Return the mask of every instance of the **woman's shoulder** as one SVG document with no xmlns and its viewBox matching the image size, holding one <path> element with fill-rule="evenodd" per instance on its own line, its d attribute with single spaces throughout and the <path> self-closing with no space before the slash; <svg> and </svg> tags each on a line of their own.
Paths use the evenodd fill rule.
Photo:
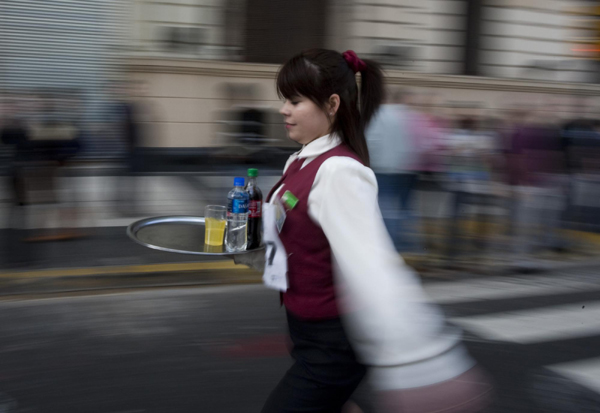
<svg viewBox="0 0 600 413">
<path fill-rule="evenodd" d="M 315 206 L 324 203 L 330 205 L 340 202 L 356 202 L 357 199 L 363 199 L 367 202 L 371 202 L 376 199 L 378 188 L 376 177 L 372 170 L 364 165 L 359 161 L 347 156 L 335 156 L 329 158 L 321 165 L 317 174 L 311 190 L 311 200 Z"/>
<path fill-rule="evenodd" d="M 320 168 L 319 173 L 320 175 L 333 176 L 337 178 L 350 177 L 360 177 L 375 181 L 375 176 L 373 171 L 358 160 L 352 157 L 351 156 L 333 156 L 324 161 Z"/>
</svg>

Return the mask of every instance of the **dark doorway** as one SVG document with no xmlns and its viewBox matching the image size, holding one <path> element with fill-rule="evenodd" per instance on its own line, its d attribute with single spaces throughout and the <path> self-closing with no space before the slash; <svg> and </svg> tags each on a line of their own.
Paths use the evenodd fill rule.
<svg viewBox="0 0 600 413">
<path fill-rule="evenodd" d="M 264 63 L 282 63 L 302 50 L 316 47 L 325 48 L 326 16 L 329 0 L 247 0 L 245 40 L 245 60 L 249 62 Z"/>
<path fill-rule="evenodd" d="M 475 76 L 480 74 L 479 71 L 479 66 L 480 44 L 482 20 L 483 0 L 468 0 L 467 15 L 465 62 L 465 75 Z"/>
</svg>

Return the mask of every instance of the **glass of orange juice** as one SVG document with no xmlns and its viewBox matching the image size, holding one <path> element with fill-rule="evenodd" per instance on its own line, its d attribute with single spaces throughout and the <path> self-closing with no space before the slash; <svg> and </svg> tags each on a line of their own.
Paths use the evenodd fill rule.
<svg viewBox="0 0 600 413">
<path fill-rule="evenodd" d="M 226 224 L 226 217 L 227 209 L 225 206 L 209 205 L 205 207 L 205 245 L 214 246 L 222 246 L 224 241 L 224 236 Z"/>
</svg>

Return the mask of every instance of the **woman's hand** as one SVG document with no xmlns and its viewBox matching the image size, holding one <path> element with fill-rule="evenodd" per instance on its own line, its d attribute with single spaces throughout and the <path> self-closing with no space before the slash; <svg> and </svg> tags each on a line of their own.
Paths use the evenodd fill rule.
<svg viewBox="0 0 600 413">
<path fill-rule="evenodd" d="M 243 254 L 236 254 L 232 256 L 235 264 L 241 265 L 245 265 L 257 271 L 262 272 L 264 271 L 265 261 L 265 249 L 260 249 L 255 251 L 254 251 Z"/>
</svg>

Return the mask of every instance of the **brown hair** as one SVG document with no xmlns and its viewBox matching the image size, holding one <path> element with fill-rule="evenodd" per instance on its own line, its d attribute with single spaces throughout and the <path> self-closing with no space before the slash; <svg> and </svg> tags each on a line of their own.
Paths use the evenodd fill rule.
<svg viewBox="0 0 600 413">
<path fill-rule="evenodd" d="M 325 109 L 331 95 L 338 94 L 340 98 L 340 106 L 332 123 L 331 132 L 339 135 L 344 143 L 354 152 L 358 155 L 365 165 L 369 166 L 369 156 L 365 136 L 365 128 L 383 99 L 383 76 L 378 64 L 370 60 L 364 60 L 365 64 L 361 71 L 361 81 L 360 100 L 354 71 L 350 66 L 341 53 L 332 50 L 320 49 L 312 49 L 303 52 L 291 58 L 280 68 L 277 78 L 277 91 L 280 98 L 290 99 L 296 96 L 303 96 L 311 100 L 327 114 Z"/>
</svg>

